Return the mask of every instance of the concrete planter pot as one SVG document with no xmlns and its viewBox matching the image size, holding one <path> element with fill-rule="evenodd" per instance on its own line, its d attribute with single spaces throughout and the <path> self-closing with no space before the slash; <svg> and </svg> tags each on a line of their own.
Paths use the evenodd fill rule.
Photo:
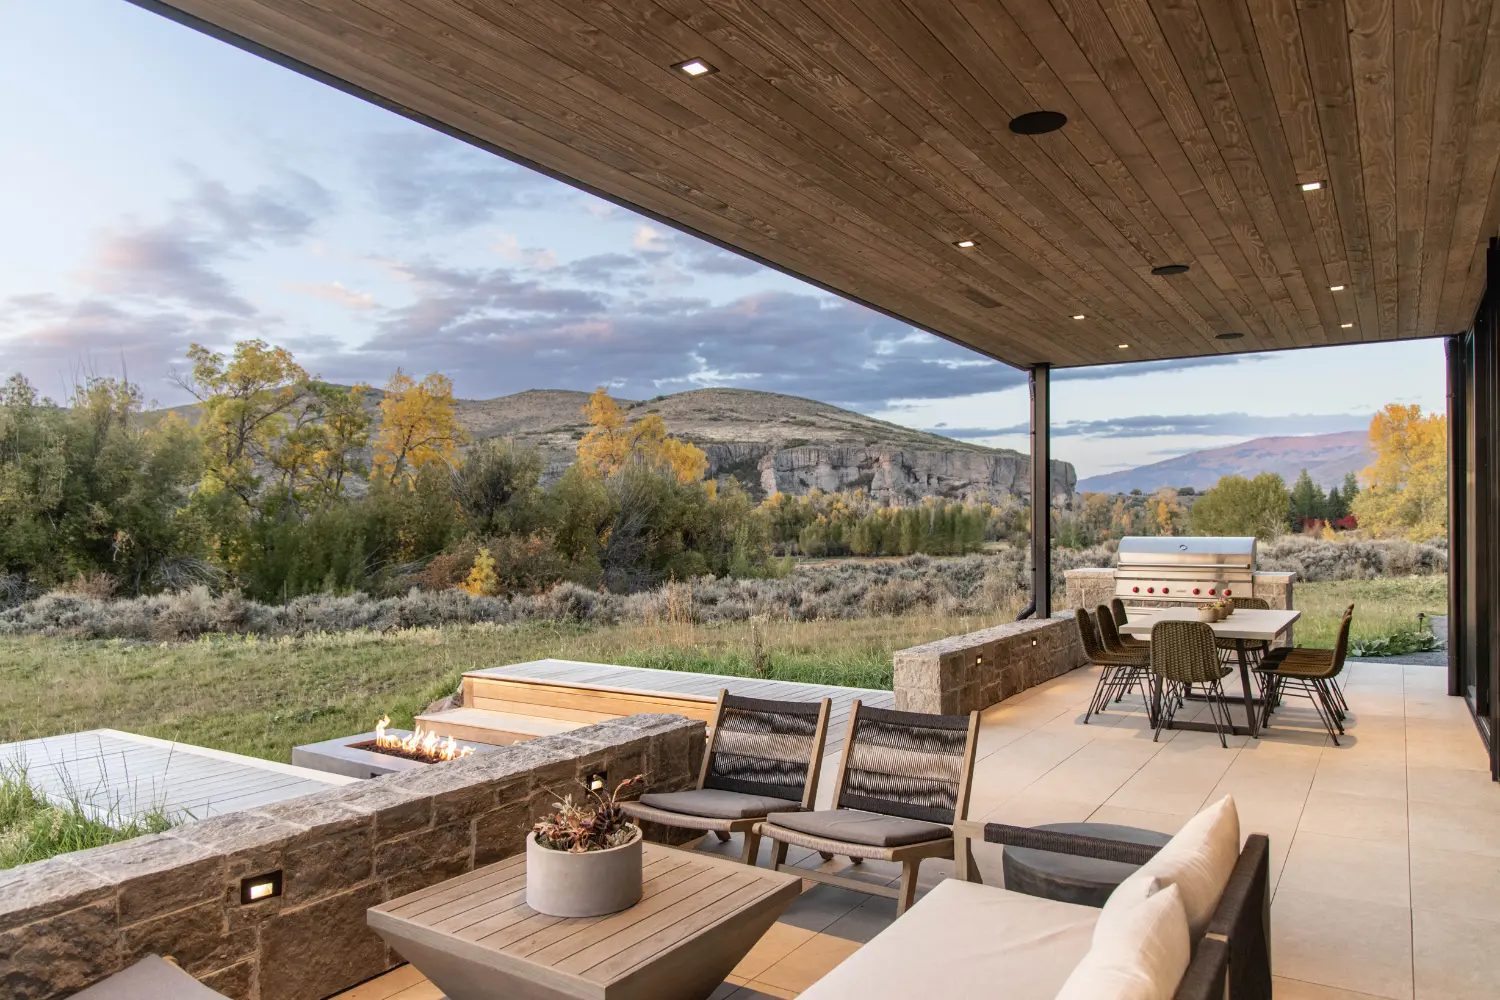
<svg viewBox="0 0 1500 1000">
<path fill-rule="evenodd" d="M 526 899 L 528 906 L 539 913 L 560 917 L 586 917 L 603 915 L 626 909 L 638 902 L 642 894 L 642 833 L 636 828 L 634 838 L 626 844 L 600 851 L 577 853 L 555 850 L 542 846 L 533 834 L 527 837 Z"/>
</svg>

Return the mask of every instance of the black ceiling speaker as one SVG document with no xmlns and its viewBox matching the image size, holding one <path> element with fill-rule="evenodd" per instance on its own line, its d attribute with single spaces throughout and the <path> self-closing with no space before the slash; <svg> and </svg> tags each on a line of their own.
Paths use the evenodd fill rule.
<svg viewBox="0 0 1500 1000">
<path fill-rule="evenodd" d="M 1151 268 L 1151 274 L 1159 276 L 1166 276 L 1182 274 L 1190 270 L 1190 266 L 1183 264 L 1170 264 Z"/>
<path fill-rule="evenodd" d="M 1042 110 L 1025 113 L 1012 119 L 1009 124 L 1010 131 L 1019 135 L 1040 135 L 1061 129 L 1068 121 L 1067 116 L 1059 112 Z"/>
</svg>

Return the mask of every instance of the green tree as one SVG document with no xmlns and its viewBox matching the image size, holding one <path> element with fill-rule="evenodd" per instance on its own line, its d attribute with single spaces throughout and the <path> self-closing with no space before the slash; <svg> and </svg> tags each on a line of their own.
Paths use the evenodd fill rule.
<svg viewBox="0 0 1500 1000">
<path fill-rule="evenodd" d="M 481 536 L 532 531 L 540 517 L 536 507 L 539 500 L 538 486 L 543 467 L 542 457 L 535 449 L 519 447 L 510 439 L 488 439 L 473 446 L 451 474 L 451 491 L 469 532 Z"/>
<path fill-rule="evenodd" d="M 1261 473 L 1252 480 L 1236 475 L 1222 477 L 1217 484 L 1197 499 L 1191 510 L 1192 534 L 1216 536 L 1254 536 L 1261 539 L 1271 539 L 1284 532 L 1286 528 L 1290 503 L 1284 480 L 1275 473 Z"/>
<path fill-rule="evenodd" d="M 1303 468 L 1300 473 L 1290 492 L 1291 517 L 1296 527 L 1301 519 L 1324 519 L 1329 517 L 1327 499 L 1321 487 L 1313 481 L 1307 469 Z"/>
</svg>

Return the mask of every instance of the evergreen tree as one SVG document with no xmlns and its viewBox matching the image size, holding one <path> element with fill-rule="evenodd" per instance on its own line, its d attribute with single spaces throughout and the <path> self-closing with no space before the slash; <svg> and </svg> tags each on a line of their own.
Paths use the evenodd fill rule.
<svg viewBox="0 0 1500 1000">
<path fill-rule="evenodd" d="M 1348 512 L 1348 504 L 1340 492 L 1338 486 L 1334 486 L 1329 490 L 1325 505 L 1328 521 L 1335 521 L 1347 516 Z"/>
<path fill-rule="evenodd" d="M 1322 519 L 1327 517 L 1327 499 L 1322 489 L 1311 478 L 1308 472 L 1304 467 L 1291 490 L 1291 509 L 1294 526 L 1302 519 Z"/>
</svg>

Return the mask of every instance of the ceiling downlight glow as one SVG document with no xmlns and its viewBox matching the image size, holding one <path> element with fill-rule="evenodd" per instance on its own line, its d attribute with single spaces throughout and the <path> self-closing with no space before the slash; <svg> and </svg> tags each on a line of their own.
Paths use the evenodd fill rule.
<svg viewBox="0 0 1500 1000">
<path fill-rule="evenodd" d="M 1346 286 L 1342 284 L 1328 286 L 1331 292 L 1336 292 L 1343 291 Z"/>
<path fill-rule="evenodd" d="M 1075 320 L 1083 320 L 1087 318 L 1085 314 L 1073 314 L 1071 318 Z"/>
<path fill-rule="evenodd" d="M 1354 323 L 1350 322 L 1341 323 L 1341 329 L 1350 329 L 1354 327 Z"/>
<path fill-rule="evenodd" d="M 712 74 L 717 72 L 717 68 L 700 58 L 694 58 L 674 65 L 672 68 L 690 77 L 699 77 Z"/>
<path fill-rule="evenodd" d="M 1304 192 L 1313 192 L 1321 189 L 1323 185 L 1321 181 L 1313 181 L 1300 184 L 1300 189 Z"/>
<path fill-rule="evenodd" d="M 1129 348 L 1130 344 L 1122 343 L 1117 345 L 1118 349 L 1124 350 Z"/>
<path fill-rule="evenodd" d="M 971 239 L 965 239 L 955 242 L 953 245 L 958 248 L 963 249 L 969 249 L 975 247 L 977 244 L 975 240 Z"/>
</svg>

